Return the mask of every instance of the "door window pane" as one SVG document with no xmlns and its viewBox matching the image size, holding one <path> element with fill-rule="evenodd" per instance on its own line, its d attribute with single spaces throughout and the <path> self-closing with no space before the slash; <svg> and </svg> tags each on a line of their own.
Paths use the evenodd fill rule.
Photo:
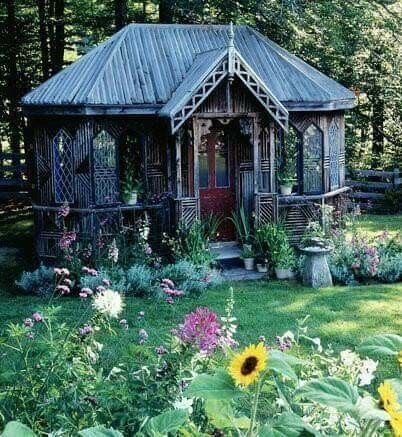
<svg viewBox="0 0 402 437">
<path fill-rule="evenodd" d="M 215 165 L 216 183 L 216 187 L 229 187 L 229 164 L 228 149 L 227 145 L 222 136 L 220 136 L 217 140 L 215 147 Z"/>
<path fill-rule="evenodd" d="M 209 172 L 208 163 L 208 154 L 207 152 L 208 148 L 207 137 L 202 135 L 201 139 L 201 143 L 199 149 L 199 184 L 200 188 L 208 188 L 208 176 Z"/>
</svg>

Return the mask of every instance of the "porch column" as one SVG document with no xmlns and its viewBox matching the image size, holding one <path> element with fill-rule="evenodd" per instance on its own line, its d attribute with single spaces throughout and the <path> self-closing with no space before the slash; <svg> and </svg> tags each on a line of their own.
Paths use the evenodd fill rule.
<svg viewBox="0 0 402 437">
<path fill-rule="evenodd" d="M 270 164 L 270 189 L 271 193 L 275 192 L 277 191 L 276 182 L 276 160 L 275 127 L 274 122 L 270 122 L 269 125 L 269 150 L 270 156 L 269 154 Z"/>
<path fill-rule="evenodd" d="M 257 194 L 259 190 L 259 178 L 260 174 L 259 163 L 259 124 L 257 118 L 258 117 L 253 117 L 253 165 L 254 187 L 254 194 Z"/>
<path fill-rule="evenodd" d="M 180 129 L 176 132 L 175 139 L 175 146 L 176 168 L 176 197 L 181 199 L 182 195 L 182 175 L 181 154 L 181 146 L 182 130 Z"/>
</svg>

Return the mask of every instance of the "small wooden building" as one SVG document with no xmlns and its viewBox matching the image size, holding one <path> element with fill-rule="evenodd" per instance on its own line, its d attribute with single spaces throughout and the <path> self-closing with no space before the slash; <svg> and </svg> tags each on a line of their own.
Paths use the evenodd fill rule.
<svg viewBox="0 0 402 437">
<path fill-rule="evenodd" d="M 344 111 L 355 106 L 353 93 L 247 26 L 131 24 L 25 96 L 21 103 L 28 120 L 27 151 L 32 151 L 33 201 L 39 255 L 43 258 L 56 257 L 61 233 L 58 217 L 60 205 L 69 202 L 73 227 L 81 238 L 94 241 L 100 235 L 113 235 L 122 223 L 142 211 L 148 211 L 159 231 L 170 229 L 178 220 L 189 224 L 198 217 L 212 213 L 226 218 L 241 205 L 251 214 L 254 210 L 258 224 L 282 219 L 293 239 L 297 240 L 314 212 L 316 203 L 332 200 L 344 192 Z M 129 171 L 142 180 L 146 193 L 137 205 L 127 205 L 121 199 L 121 183 Z M 278 183 L 284 162 L 294 158 L 296 178 L 291 195 L 279 195 Z M 221 227 L 220 238 L 228 240 L 235 239 L 231 226 L 226 224 Z"/>
</svg>

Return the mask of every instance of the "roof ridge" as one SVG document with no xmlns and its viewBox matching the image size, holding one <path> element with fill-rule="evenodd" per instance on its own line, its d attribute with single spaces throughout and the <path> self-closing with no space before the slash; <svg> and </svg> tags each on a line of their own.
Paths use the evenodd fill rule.
<svg viewBox="0 0 402 437">
<path fill-rule="evenodd" d="M 115 35 L 117 40 L 115 46 L 112 48 L 106 61 L 102 66 L 93 84 L 90 88 L 86 94 L 86 100 L 89 100 L 90 97 L 95 88 L 105 73 L 107 66 L 109 66 L 112 60 L 117 49 L 120 48 L 125 36 L 128 32 L 128 26 L 126 26 Z M 105 46 L 109 42 L 110 44 L 111 39 L 104 42 Z"/>
<path fill-rule="evenodd" d="M 254 37 L 258 37 L 258 39 L 262 39 L 264 43 L 269 44 L 270 48 L 276 52 L 281 58 L 290 64 L 296 69 L 305 77 L 321 89 L 322 89 L 329 99 L 331 99 L 331 94 L 321 85 L 304 71 L 300 69 L 300 67 L 290 60 L 285 57 L 282 51 L 286 51 L 290 55 L 295 57 L 302 62 L 306 62 L 300 58 L 285 49 L 281 48 L 278 44 L 256 30 L 249 26 L 247 26 L 251 31 L 254 35 Z M 325 75 L 318 70 L 314 67 L 308 64 L 305 64 L 320 74 L 333 81 L 337 83 L 335 80 Z"/>
</svg>

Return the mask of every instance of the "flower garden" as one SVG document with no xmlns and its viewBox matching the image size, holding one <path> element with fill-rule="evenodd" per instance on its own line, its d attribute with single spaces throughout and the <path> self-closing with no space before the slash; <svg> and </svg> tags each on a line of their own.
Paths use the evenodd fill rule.
<svg viewBox="0 0 402 437">
<path fill-rule="evenodd" d="M 402 349 L 401 300 L 402 248 L 399 234 L 400 217 L 386 218 L 351 216 L 327 220 L 326 226 L 311 225 L 303 241 L 315 240 L 332 247 L 328 262 L 335 286 L 317 290 L 300 285 L 304 259 L 285 241 L 280 228 L 255 229 L 251 251 L 262 260 L 267 259 L 268 273 L 265 280 L 231 283 L 223 281 L 208 249 L 208 235 L 214 232 L 214 223 L 197 223 L 191 230 L 180 230 L 164 240 L 171 252 L 159 254 L 149 243 L 147 220 L 142 220 L 129 238 L 114 239 L 105 245 L 103 257 L 95 262 L 67 228 L 62 242 L 63 258 L 55 267 L 40 266 L 33 271 L 29 253 L 21 249 L 19 259 L 4 259 L 0 281 L 2 302 L 0 418 L 4 436 L 63 435 L 102 436 L 108 435 L 255 436 L 347 435 L 353 436 L 402 435 Z M 9 246 L 10 229 L 26 237 L 30 233 L 29 222 L 23 219 L 0 229 L 0 238 Z M 279 281 L 274 278 L 275 267 L 290 257 L 295 279 Z M 30 241 L 20 237 L 21 248 Z"/>
</svg>

